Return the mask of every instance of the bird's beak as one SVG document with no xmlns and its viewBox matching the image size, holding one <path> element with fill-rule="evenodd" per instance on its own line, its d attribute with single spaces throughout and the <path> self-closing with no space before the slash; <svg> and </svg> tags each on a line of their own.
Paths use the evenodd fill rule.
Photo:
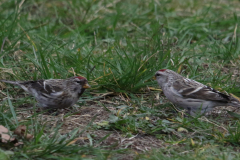
<svg viewBox="0 0 240 160">
<path fill-rule="evenodd" d="M 90 88 L 92 87 L 87 83 L 83 85 L 84 90 L 85 89 Z"/>
<path fill-rule="evenodd" d="M 156 77 L 154 75 L 153 79 L 156 80 Z"/>
</svg>

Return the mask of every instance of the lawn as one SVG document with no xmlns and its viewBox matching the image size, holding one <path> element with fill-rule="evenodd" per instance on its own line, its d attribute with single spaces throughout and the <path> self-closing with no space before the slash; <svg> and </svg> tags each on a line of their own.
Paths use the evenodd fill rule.
<svg viewBox="0 0 240 160">
<path fill-rule="evenodd" d="M 65 79 L 76 75 L 86 77 L 92 88 L 85 91 L 78 103 L 71 108 L 58 110 L 58 114 L 43 113 L 37 108 L 35 99 L 19 88 L 0 82 L 0 125 L 6 127 L 10 136 L 16 140 L 5 142 L 0 141 L 0 159 L 32 159 L 36 160 L 45 159 L 57 160 L 94 159 L 144 160 L 163 159 L 193 160 L 240 159 L 240 109 L 231 107 L 217 107 L 205 116 L 199 115 L 195 117 L 188 116 L 167 100 L 153 77 L 156 71 L 163 68 L 171 69 L 186 77 L 193 79 L 227 94 L 232 94 L 240 97 L 240 44 L 239 40 L 240 6 L 240 0 L 144 0 L 33 0 L 0 0 L 0 79 L 14 80 Z M 13 131 L 20 127 L 20 134 Z"/>
</svg>

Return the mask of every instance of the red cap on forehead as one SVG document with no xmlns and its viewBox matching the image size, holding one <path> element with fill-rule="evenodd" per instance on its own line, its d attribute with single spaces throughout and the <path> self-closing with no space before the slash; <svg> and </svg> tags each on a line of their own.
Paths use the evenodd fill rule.
<svg viewBox="0 0 240 160">
<path fill-rule="evenodd" d="M 79 76 L 78 77 L 74 77 L 80 79 L 81 80 L 82 79 L 86 79 L 86 78 Z"/>
<path fill-rule="evenodd" d="M 166 69 L 161 69 L 158 71 L 162 72 L 166 71 Z"/>
</svg>

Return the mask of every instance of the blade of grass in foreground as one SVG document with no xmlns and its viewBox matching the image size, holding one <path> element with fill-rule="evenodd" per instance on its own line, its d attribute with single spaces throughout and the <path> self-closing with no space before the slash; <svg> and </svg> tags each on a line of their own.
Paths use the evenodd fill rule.
<svg viewBox="0 0 240 160">
<path fill-rule="evenodd" d="M 13 106 L 9 96 L 9 94 L 7 90 L 8 102 L 9 106 L 14 120 L 16 124 L 17 127 L 18 125 L 18 121 L 16 115 L 16 113 L 14 109 L 14 106 Z"/>
</svg>

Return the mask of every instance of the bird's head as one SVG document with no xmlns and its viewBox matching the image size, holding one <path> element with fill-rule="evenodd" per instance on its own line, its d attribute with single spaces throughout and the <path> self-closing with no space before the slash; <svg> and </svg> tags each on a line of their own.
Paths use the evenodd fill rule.
<svg viewBox="0 0 240 160">
<path fill-rule="evenodd" d="M 85 90 L 85 89 L 90 88 L 92 87 L 88 84 L 88 83 L 87 79 L 83 77 L 79 76 L 75 76 L 77 77 L 72 77 L 67 80 L 66 83 L 68 84 L 66 84 L 68 88 L 73 94 L 78 94 L 76 95 L 81 96 Z"/>
<path fill-rule="evenodd" d="M 73 77 L 73 82 L 81 86 L 81 88 L 88 89 L 86 88 L 91 88 L 91 87 L 88 83 L 87 79 L 83 77 L 79 76 L 75 77 Z"/>
<path fill-rule="evenodd" d="M 155 78 L 159 85 L 162 87 L 167 83 L 172 76 L 170 75 L 173 75 L 175 72 L 172 71 L 167 69 L 162 69 L 158 70 L 155 74 Z"/>
</svg>

